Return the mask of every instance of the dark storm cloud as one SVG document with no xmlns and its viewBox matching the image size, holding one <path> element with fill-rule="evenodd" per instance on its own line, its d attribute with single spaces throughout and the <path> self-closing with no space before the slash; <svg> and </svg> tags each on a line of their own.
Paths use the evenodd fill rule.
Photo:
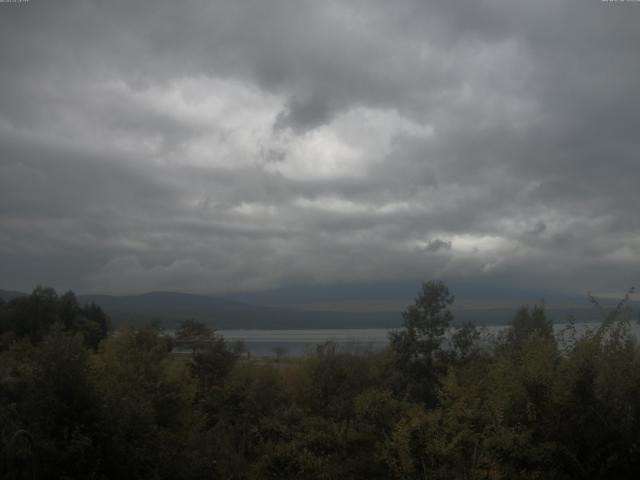
<svg viewBox="0 0 640 480">
<path fill-rule="evenodd" d="M 637 280 L 640 269 L 640 222 L 635 201 L 640 170 L 639 151 L 640 99 L 637 93 L 640 6 L 632 3 L 464 1 L 340 2 L 258 1 L 32 2 L 0 5 L 0 286 L 27 289 L 39 281 L 83 291 L 141 291 L 155 289 L 214 291 L 269 288 L 292 283 L 399 281 L 440 277 L 500 285 L 574 290 L 623 289 Z"/>
</svg>

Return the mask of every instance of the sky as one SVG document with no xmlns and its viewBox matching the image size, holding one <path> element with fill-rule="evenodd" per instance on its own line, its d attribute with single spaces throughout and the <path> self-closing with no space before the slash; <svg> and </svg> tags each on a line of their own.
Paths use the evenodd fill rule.
<svg viewBox="0 0 640 480">
<path fill-rule="evenodd" d="M 30 291 L 37 283 L 82 292 L 122 294 L 159 290 L 212 293 L 331 288 L 365 297 L 380 293 L 366 285 L 404 286 L 435 278 L 480 291 L 622 292 L 640 280 L 640 132 L 640 3 L 592 0 L 324 1 L 284 0 L 174 1 L 32 1 L 0 4 L 0 288 Z"/>
</svg>

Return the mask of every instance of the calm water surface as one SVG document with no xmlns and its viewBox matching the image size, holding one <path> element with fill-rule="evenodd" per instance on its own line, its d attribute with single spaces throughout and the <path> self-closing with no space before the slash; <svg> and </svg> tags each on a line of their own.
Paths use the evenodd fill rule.
<svg viewBox="0 0 640 480">
<path fill-rule="evenodd" d="M 369 351 L 379 351 L 385 348 L 388 343 L 388 333 L 395 329 L 317 329 L 315 330 L 219 330 L 218 333 L 222 334 L 228 342 L 242 341 L 247 351 L 256 356 L 274 356 L 277 352 L 289 356 L 296 356 L 312 351 L 319 345 L 327 341 L 332 341 L 340 347 L 350 351 L 364 352 Z M 506 326 L 482 326 L 483 338 L 487 339 L 498 334 Z M 581 323 L 575 325 L 578 332 L 597 327 L 599 323 Z M 640 334 L 640 325 L 634 322 L 630 327 L 637 338 Z M 559 336 L 567 324 L 557 324 L 553 326 Z"/>
</svg>

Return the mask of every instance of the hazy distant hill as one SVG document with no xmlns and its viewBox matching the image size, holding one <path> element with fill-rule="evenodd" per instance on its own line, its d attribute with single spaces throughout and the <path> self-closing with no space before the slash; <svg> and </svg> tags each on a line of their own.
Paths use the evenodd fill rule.
<svg viewBox="0 0 640 480">
<path fill-rule="evenodd" d="M 399 313 L 383 312 L 365 313 L 305 311 L 299 309 L 252 305 L 211 296 L 168 292 L 153 292 L 148 294 L 124 296 L 94 295 L 82 295 L 78 297 L 82 303 L 92 302 L 102 307 L 116 324 L 134 324 L 149 320 L 159 320 L 170 325 L 182 320 L 191 318 L 208 323 L 219 329 L 294 329 L 317 328 L 381 328 L 399 326 Z"/>
<path fill-rule="evenodd" d="M 183 319 L 191 318 L 208 323 L 219 329 L 307 329 L 330 328 L 392 328 L 400 326 L 403 307 L 400 303 L 392 309 L 359 311 L 345 308 L 341 310 L 340 304 L 323 307 L 318 305 L 274 306 L 262 306 L 211 296 L 169 292 L 154 292 L 146 294 L 125 296 L 83 295 L 79 297 L 82 302 L 93 302 L 101 306 L 116 324 L 134 324 L 149 320 L 159 320 L 168 325 L 172 325 Z M 519 303 L 512 301 L 461 302 L 453 310 L 457 322 L 470 321 L 479 324 L 504 324 L 510 321 Z M 586 321 L 595 319 L 593 310 L 587 301 L 580 303 L 559 303 L 546 305 L 548 314 L 555 322 L 564 322 L 571 313 L 579 321 Z"/>
<path fill-rule="evenodd" d="M 8 301 L 14 298 L 27 295 L 25 293 L 14 291 L 9 291 L 0 289 L 0 299 L 5 300 L 3 301 Z"/>
<path fill-rule="evenodd" d="M 205 322 L 218 329 L 283 329 L 392 328 L 401 326 L 401 312 L 411 301 L 380 302 L 363 300 L 307 303 L 294 304 L 296 297 L 290 297 L 291 305 L 259 305 L 212 296 L 170 292 L 152 292 L 147 294 L 118 296 L 104 295 L 78 295 L 81 303 L 94 303 L 102 307 L 116 326 L 125 324 L 136 325 L 148 320 L 158 320 L 171 327 L 181 320 L 190 318 Z M 509 323 L 518 305 L 528 302 L 514 299 L 491 300 L 487 299 L 471 300 L 457 299 L 453 309 L 456 322 L 470 321 L 478 324 L 493 325 Z M 579 321 L 598 320 L 597 315 L 584 297 L 581 301 L 577 298 L 552 301 L 547 303 L 547 314 L 556 322 L 564 322 L 571 313 Z M 26 294 L 20 292 L 0 290 L 0 298 L 6 300 Z M 613 306 L 613 301 L 605 300 L 604 304 L 609 308 Z M 638 305 L 635 301 L 636 313 Z"/>
</svg>

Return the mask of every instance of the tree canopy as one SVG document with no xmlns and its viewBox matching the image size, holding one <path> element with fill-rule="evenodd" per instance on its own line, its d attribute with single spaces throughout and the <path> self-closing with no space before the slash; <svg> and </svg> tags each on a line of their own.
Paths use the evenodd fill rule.
<svg viewBox="0 0 640 480">
<path fill-rule="evenodd" d="M 355 351 L 328 341 L 303 356 L 276 359 L 242 357 L 213 329 L 193 321 L 181 322 L 176 337 L 196 347 L 172 352 L 176 341 L 155 324 L 123 329 L 94 345 L 86 340 L 86 323 L 77 319 L 84 311 L 69 294 L 59 297 L 49 289 L 37 289 L 34 298 L 0 305 L 5 344 L 0 354 L 0 478 L 13 480 L 37 475 L 44 479 L 320 479 L 505 479 L 636 479 L 640 474 L 640 348 L 631 331 L 631 314 L 623 307 L 605 315 L 600 326 L 583 332 L 573 323 L 554 331 L 543 306 L 519 308 L 504 334 L 490 339 L 473 325 L 451 326 L 453 296 L 441 282 L 427 282 L 404 314 L 404 327 L 390 336 L 389 348 L 382 352 Z M 15 319 L 28 314 L 34 315 L 21 330 Z"/>
</svg>

